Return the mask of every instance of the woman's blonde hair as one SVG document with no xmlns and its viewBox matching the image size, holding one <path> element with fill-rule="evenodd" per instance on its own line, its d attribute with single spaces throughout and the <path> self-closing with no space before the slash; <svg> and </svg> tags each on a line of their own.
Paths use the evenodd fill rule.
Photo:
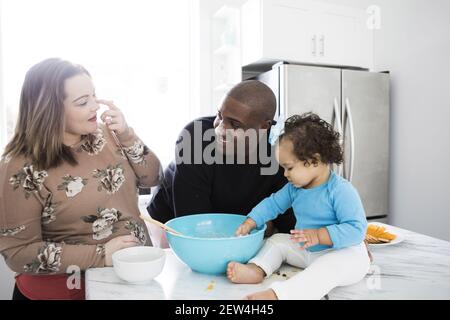
<svg viewBox="0 0 450 320">
<path fill-rule="evenodd" d="M 77 163 L 70 147 L 64 145 L 63 140 L 65 127 L 64 122 L 65 114 L 64 110 L 65 90 L 65 80 L 79 74 L 90 75 L 86 69 L 79 65 L 57 58 L 49 58 L 33 66 L 26 74 L 21 93 L 18 119 L 12 140 L 7 144 L 3 156 L 14 157 L 22 155 L 31 161 L 33 165 L 42 170 L 54 167 L 65 161 L 73 165 Z"/>
</svg>

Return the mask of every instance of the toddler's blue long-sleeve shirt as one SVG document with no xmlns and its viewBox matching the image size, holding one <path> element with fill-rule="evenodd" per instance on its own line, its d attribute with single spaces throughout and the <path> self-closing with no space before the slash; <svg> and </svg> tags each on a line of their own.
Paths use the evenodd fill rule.
<svg viewBox="0 0 450 320">
<path fill-rule="evenodd" d="M 281 189 L 259 203 L 248 215 L 260 227 L 266 222 L 274 219 L 280 214 L 284 213 L 288 208 L 292 207 L 297 220 L 296 225 L 296 229 L 317 229 L 326 227 L 333 243 L 333 247 L 322 245 L 318 245 L 308 248 L 309 251 L 319 251 L 330 248 L 338 249 L 360 244 L 364 239 L 367 227 L 367 222 L 364 209 L 361 200 L 357 191 L 348 181 L 332 172 L 327 182 L 319 186 L 310 189 L 298 188 L 290 183 L 288 183 Z"/>
</svg>

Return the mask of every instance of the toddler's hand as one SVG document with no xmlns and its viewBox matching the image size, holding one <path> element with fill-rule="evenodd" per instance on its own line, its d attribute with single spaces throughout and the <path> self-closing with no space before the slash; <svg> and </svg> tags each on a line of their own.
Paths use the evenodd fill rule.
<svg viewBox="0 0 450 320">
<path fill-rule="evenodd" d="M 318 229 L 307 229 L 303 230 L 291 230 L 290 233 L 292 234 L 291 238 L 294 242 L 303 243 L 303 245 L 300 245 L 300 249 L 304 250 L 304 249 L 320 244 L 319 238 L 319 234 Z"/>
<path fill-rule="evenodd" d="M 250 231 L 256 227 L 256 223 L 253 219 L 249 218 L 247 218 L 237 229 L 235 233 L 236 236 L 241 236 L 246 235 L 251 232 Z"/>
</svg>

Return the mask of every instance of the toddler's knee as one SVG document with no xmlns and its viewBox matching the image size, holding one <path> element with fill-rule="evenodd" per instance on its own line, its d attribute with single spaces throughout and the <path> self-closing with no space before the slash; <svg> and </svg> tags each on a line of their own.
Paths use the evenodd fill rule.
<svg viewBox="0 0 450 320">
<path fill-rule="evenodd" d="M 340 269 L 342 275 L 346 275 L 344 283 L 341 285 L 350 285 L 358 282 L 362 280 L 367 274 L 370 268 L 371 263 L 369 258 L 366 252 L 355 252 L 350 256 L 348 256 L 344 263 L 340 264 Z"/>
<path fill-rule="evenodd" d="M 266 241 L 268 241 L 274 244 L 286 243 L 286 241 L 289 241 L 291 236 L 288 234 L 280 233 L 278 233 L 273 235 Z"/>
</svg>

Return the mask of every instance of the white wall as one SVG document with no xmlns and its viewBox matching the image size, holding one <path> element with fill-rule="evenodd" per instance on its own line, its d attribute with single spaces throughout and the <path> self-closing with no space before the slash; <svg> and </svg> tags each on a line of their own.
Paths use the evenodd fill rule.
<svg viewBox="0 0 450 320">
<path fill-rule="evenodd" d="M 393 224 L 440 238 L 450 240 L 450 61 L 450 0 L 436 0 L 430 1 L 420 0 L 373 1 L 382 7 L 382 23 L 380 32 L 375 36 L 375 65 L 379 68 L 392 70 L 392 154 L 392 198 L 391 207 Z"/>
<path fill-rule="evenodd" d="M 378 5 L 381 10 L 381 29 L 374 32 L 374 64 L 376 70 L 391 70 L 391 100 L 392 114 L 391 188 L 390 223 L 408 229 L 450 241 L 450 69 L 450 0 L 325 0 L 328 2 L 366 8 L 370 5 Z"/>
</svg>

